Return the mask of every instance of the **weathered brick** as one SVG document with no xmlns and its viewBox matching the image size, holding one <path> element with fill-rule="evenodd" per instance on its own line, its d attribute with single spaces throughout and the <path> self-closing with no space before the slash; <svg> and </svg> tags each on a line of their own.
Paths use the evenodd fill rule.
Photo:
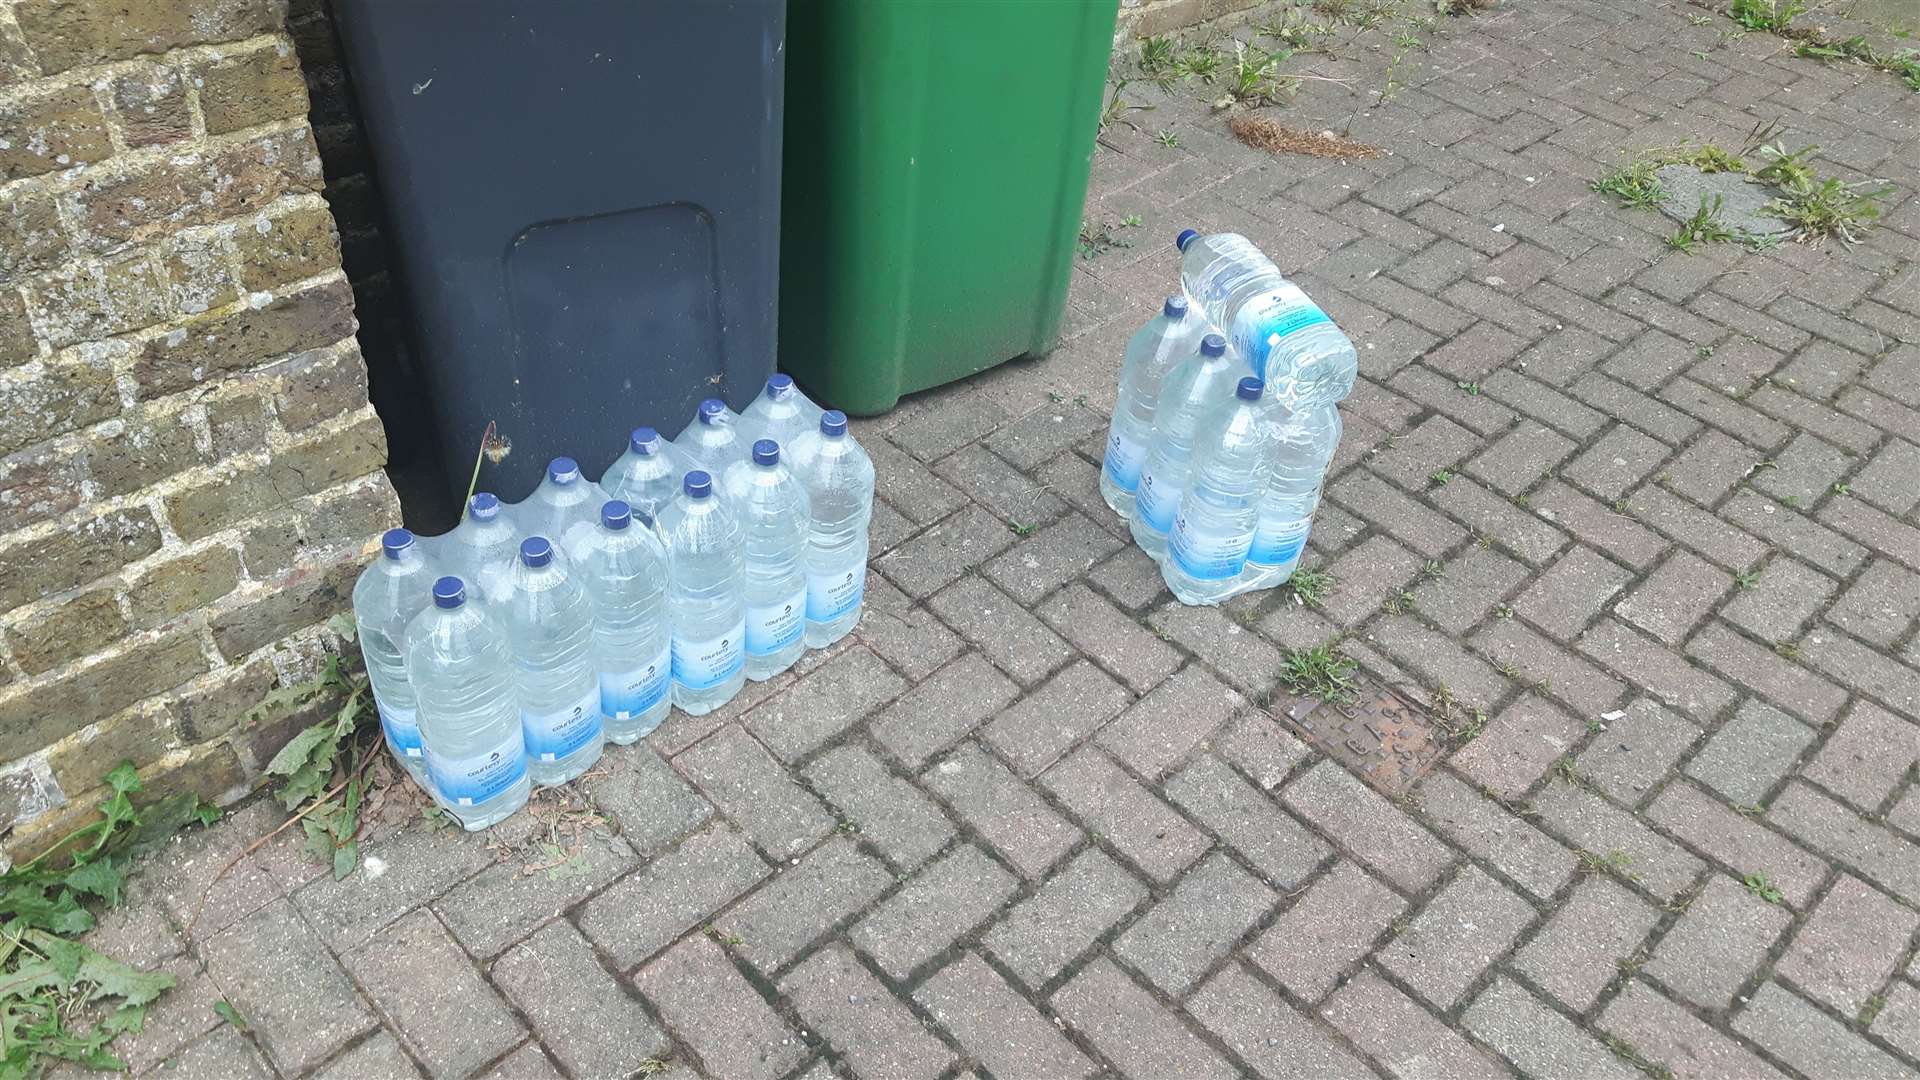
<svg viewBox="0 0 1920 1080">
<path fill-rule="evenodd" d="M 393 1022 L 401 1039 L 428 1067 L 433 1075 L 465 1075 L 508 1050 L 527 1032 L 430 913 L 419 910 L 389 926 L 380 940 L 347 957 L 347 965 L 368 995 Z"/>
<path fill-rule="evenodd" d="M 1499 712 L 1473 741 L 1452 756 L 1453 766 L 1482 786 L 1505 798 L 1517 797 L 1530 787 L 1577 742 L 1585 727 L 1553 704 L 1529 694 Z"/>
<path fill-rule="evenodd" d="M 1781 1074 L 1737 1042 L 1709 1026 L 1684 1007 L 1671 1002 L 1637 979 L 1609 1004 L 1597 1021 L 1597 1027 L 1625 1041 L 1644 1057 L 1675 1072 L 1705 1080 L 1779 1080 Z"/>
<path fill-rule="evenodd" d="M 1069 507 L 1057 495 L 1032 480 L 981 445 L 972 445 L 943 460 L 934 471 L 1014 526 L 1031 530 L 1050 524 L 1068 513 Z"/>
<path fill-rule="evenodd" d="M 711 1075 L 771 1080 L 788 1072 L 805 1057 L 805 1045 L 735 969 L 720 948 L 705 937 L 696 935 L 684 940 L 636 974 L 633 982 L 691 1048 Z M 564 1000 L 569 996 L 562 991 L 555 999 Z"/>
<path fill-rule="evenodd" d="M 1659 921 L 1659 912 L 1624 888 L 1600 877 L 1583 882 L 1533 939 L 1517 954 L 1515 967 L 1573 1011 L 1585 1012 L 1618 974 L 1620 963 L 1634 952 Z"/>
<path fill-rule="evenodd" d="M 7 629 L 6 637 L 15 659 L 29 675 L 39 674 L 74 659 L 92 654 L 124 635 L 127 625 L 112 589 L 101 589 L 79 595 L 15 622 Z"/>
<path fill-rule="evenodd" d="M 1039 782 L 1097 835 L 1105 839 L 1159 883 L 1169 882 L 1209 847 L 1207 838 L 1185 822 L 1176 812 L 1093 747 L 1083 747 L 1041 775 Z"/>
<path fill-rule="evenodd" d="M 0 414 L 0 454 L 8 454 L 43 440 L 108 419 L 120 411 L 120 402 L 109 361 L 114 349 L 85 347 L 70 354 L 35 365 L 0 371 L 0 397 L 9 402 L 9 408 Z"/>
<path fill-rule="evenodd" d="M 204 548 L 150 568 L 127 584 L 127 597 L 134 625 L 145 628 L 161 625 L 189 612 L 201 609 L 233 591 L 239 582 L 240 566 L 238 555 L 230 548 L 216 546 Z"/>
<path fill-rule="evenodd" d="M 1596 794 L 1556 778 L 1534 796 L 1533 805 L 1543 826 L 1574 846 L 1606 861 L 1628 880 L 1664 900 L 1688 890 L 1704 865 L 1673 843 L 1655 833 L 1633 815 L 1616 808 Z"/>
<path fill-rule="evenodd" d="M 581 930 L 623 969 L 643 961 L 764 878 L 769 869 L 738 832 L 725 825 L 715 825 L 687 839 L 677 850 L 663 855 L 586 903 L 578 920 Z"/>
<path fill-rule="evenodd" d="M 1920 916 L 1850 875 L 1842 874 L 1804 923 L 1776 966 L 1776 975 L 1786 977 L 1806 996 L 1827 1004 L 1846 1015 L 1854 1015 L 1879 992 L 1896 969 L 1916 929 L 1920 927 Z"/>
<path fill-rule="evenodd" d="M 107 92 L 124 142 L 130 149 L 188 139 L 192 134 L 191 118 L 187 103 L 186 82 L 179 70 L 168 64 L 150 64 L 133 68 L 113 78 Z"/>
<path fill-rule="evenodd" d="M 1701 734 L 1700 728 L 1645 698 L 1631 703 L 1618 718 L 1604 722 L 1606 727 L 1594 735 L 1575 763 L 1587 780 L 1622 803 L 1631 805 L 1664 780 L 1668 771 Z"/>
<path fill-rule="evenodd" d="M 1125 687 L 1084 659 L 1067 668 L 987 724 L 982 736 L 1006 757 L 1023 777 L 1032 777 L 1051 765 L 1071 746 L 1121 712 L 1132 700 Z"/>
<path fill-rule="evenodd" d="M 1407 928 L 1381 947 L 1377 955 L 1383 968 L 1398 977 L 1436 1008 L 1450 1010 L 1484 969 L 1512 945 L 1537 917 L 1531 905 L 1474 866 L 1468 865 L 1428 903 Z"/>
<path fill-rule="evenodd" d="M 892 882 L 892 875 L 876 860 L 857 850 L 852 841 L 837 837 L 821 845 L 795 865 L 786 867 L 775 879 L 715 923 L 736 952 L 768 974 L 789 961 L 829 927 L 873 901 Z"/>
<path fill-rule="evenodd" d="M 1726 876 L 1715 874 L 1669 932 L 1661 939 L 1644 969 L 1670 990 L 1702 1008 L 1712 1010 L 1728 1008 L 1740 986 L 1762 965 L 1772 944 L 1792 920 L 1787 910 L 1766 903 Z"/>
<path fill-rule="evenodd" d="M 1640 1075 L 1634 1068 L 1612 1054 L 1602 1043 L 1544 1004 L 1518 984 L 1498 977 L 1461 1016 L 1467 1030 L 1488 1044 L 1528 1075 L 1577 1076 L 1618 1080 L 1631 1080 Z"/>
<path fill-rule="evenodd" d="M 1510 1075 L 1509 1071 L 1373 972 L 1364 970 L 1331 997 L 1322 1011 L 1326 1018 L 1358 1047 L 1382 1062 L 1395 1077 L 1498 1077 Z"/>
<path fill-rule="evenodd" d="M 307 110 L 306 86 L 290 42 L 280 40 L 239 55 L 229 54 L 194 71 L 207 132 L 216 135 L 280 119 L 304 116 Z"/>
<path fill-rule="evenodd" d="M 5 148 L 0 150 L 0 180 L 10 181 L 103 160 L 112 153 L 106 123 L 90 86 L 84 83 L 72 83 L 62 86 L 30 88 L 0 103 L 0 129 L 9 133 Z"/>
<path fill-rule="evenodd" d="M 1236 1070 L 1189 1030 L 1160 1003 L 1126 977 L 1112 962 L 1101 957 L 1085 968 L 1052 997 L 1053 1008 L 1067 1023 L 1082 1033 L 1095 1049 L 1129 1075 L 1207 1078 L 1236 1076 Z"/>
<path fill-rule="evenodd" d="M 850 940 L 888 974 L 904 981 L 912 970 L 949 947 L 954 941 L 991 916 L 1017 888 L 1018 880 L 972 846 L 963 844 L 920 872 L 851 931 Z"/>
<path fill-rule="evenodd" d="M 261 308 L 246 307 L 236 312 L 207 316 L 148 342 L 133 371 L 144 398 L 186 390 L 212 375 L 249 369 L 282 354 L 320 348 L 353 334 L 352 297 L 344 280 L 337 280 L 274 299 Z"/>
<path fill-rule="evenodd" d="M 913 995 L 936 1021 L 948 1029 L 982 1064 L 1000 1076 L 1083 1077 L 1095 1071 L 1097 1067 L 1074 1047 L 1046 1018 L 1020 997 L 992 968 L 970 953 L 923 982 Z"/>
<path fill-rule="evenodd" d="M 227 659 L 236 660 L 280 640 L 298 630 L 324 621 L 328 616 L 349 606 L 352 588 L 362 567 L 357 559 L 348 559 L 330 565 L 303 569 L 270 587 L 254 587 L 247 599 L 213 617 L 208 624 L 216 645 Z"/>
<path fill-rule="evenodd" d="M 342 955 L 365 945 L 395 920 L 441 895 L 493 862 L 491 853 L 479 838 L 462 836 L 438 837 L 421 831 L 402 832 L 390 840 L 371 845 L 368 853 L 378 855 L 390 869 L 376 877 L 364 873 L 339 882 L 317 879 L 294 893 L 293 900 L 321 940 Z"/>
<path fill-rule="evenodd" d="M 1187 1011 L 1254 1067 L 1259 1076 L 1302 1078 L 1364 1075 L 1367 1066 L 1347 1048 L 1240 967 L 1226 966 L 1186 1002 Z"/>
<path fill-rule="evenodd" d="M 16 688 L 10 697 L 0 698 L 0 758 L 10 760 L 24 756 L 121 709 L 192 679 L 208 669 L 207 661 L 194 637 L 183 633 L 136 644 L 92 662 Z"/>
<path fill-rule="evenodd" d="M 761 745 L 737 725 L 729 725 L 674 759 L 677 766 L 716 806 L 744 828 L 758 845 L 777 859 L 797 854 L 834 829 L 832 817 L 818 799 L 799 785 Z"/>
<path fill-rule="evenodd" d="M 52 73 L 83 64 L 97 63 L 189 45 L 241 39 L 278 29 L 285 10 L 269 0 L 238 0 L 188 15 L 178 5 L 157 3 L 129 5 L 105 0 L 29 0 L 18 7 L 16 14 L 25 42 L 31 46 L 44 71 Z"/>
<path fill-rule="evenodd" d="M 273 397 L 274 409 L 284 427 L 291 432 L 303 431 L 317 423 L 363 408 L 367 400 L 367 370 L 357 345 L 351 343 L 343 347 L 298 353 L 268 370 L 276 379 Z"/>
<path fill-rule="evenodd" d="M 843 746 L 810 763 L 805 773 L 815 789 L 840 809 L 844 819 L 864 839 L 878 847 L 883 855 L 900 867 L 912 869 L 942 848 L 955 832 L 952 825 L 942 811 L 909 782 L 890 775 L 880 761 L 857 746 Z"/>
<path fill-rule="evenodd" d="M 593 892 L 636 867 L 640 860 L 623 839 L 590 831 L 567 845 L 564 874 L 531 870 L 527 864 L 548 861 L 536 850 L 494 863 L 434 902 L 433 909 L 469 953 L 481 957 L 493 956 L 521 942 L 531 930 L 562 915 L 583 894 Z"/>
<path fill-rule="evenodd" d="M 279 1068 L 297 1073 L 314 1065 L 377 1023 L 346 975 L 288 903 L 278 900 L 205 944 L 208 970 L 224 997 L 247 1019 L 250 1029 Z M 437 974 L 431 981 L 436 984 L 452 971 Z"/>
<path fill-rule="evenodd" d="M 587 941 L 570 925 L 556 921 L 531 937 L 493 964 L 492 983 L 526 1016 L 545 1045 L 576 1076 L 628 1075 L 667 1048 L 668 1039 L 637 1002 L 627 995 L 613 976 L 602 967 Z M 464 1035 L 468 1025 L 455 1024 Z M 696 937 L 686 944 L 701 943 Z"/>
<path fill-rule="evenodd" d="M 1577 547 L 1557 559 L 1520 597 L 1514 606 L 1521 615 L 1562 641 L 1572 639 L 1586 624 L 1631 578 L 1630 574 L 1587 547 Z"/>
<path fill-rule="evenodd" d="M 955 1056 L 844 947 L 834 946 L 820 951 L 784 979 L 779 987 L 805 1021 L 836 1048 L 857 1075 L 868 1080 L 891 1078 L 933 1080 Z"/>
<path fill-rule="evenodd" d="M 1885 1077 L 1890 1078 L 1910 1075 L 1910 1068 L 1771 980 L 1761 986 L 1745 1009 L 1733 1021 L 1733 1029 L 1797 1070 L 1811 1076 Z"/>
<path fill-rule="evenodd" d="M 181 229 L 259 210 L 287 192 L 319 190 L 322 173 L 310 133 L 304 126 L 288 130 L 270 131 L 244 141 L 217 144 L 142 163 L 140 167 L 114 174 L 90 175 L 64 198 L 84 243 L 93 250 L 104 251 L 146 241 Z"/>
<path fill-rule="evenodd" d="M 928 789 L 943 800 L 990 845 L 1029 878 L 1035 878 L 1075 844 L 1080 833 L 1006 767 L 971 743 L 955 751 L 926 772 L 924 781 Z"/>
<path fill-rule="evenodd" d="M 167 317 L 174 308 L 154 260 L 144 253 L 104 262 L 85 261 L 68 264 L 30 283 L 28 304 L 43 340 L 56 349 L 88 341 L 96 341 L 151 325 Z"/>
</svg>

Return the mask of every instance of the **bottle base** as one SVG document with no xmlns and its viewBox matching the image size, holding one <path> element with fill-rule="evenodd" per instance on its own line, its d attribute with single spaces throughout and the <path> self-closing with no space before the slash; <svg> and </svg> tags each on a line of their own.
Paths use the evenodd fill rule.
<svg viewBox="0 0 1920 1080">
<path fill-rule="evenodd" d="M 621 746 L 632 745 L 658 728 L 671 710 L 671 701 L 663 700 L 660 704 L 638 717 L 621 720 L 603 717 L 603 727 L 607 740 Z"/>
<path fill-rule="evenodd" d="M 437 806 L 468 832 L 482 831 L 509 818 L 520 810 L 528 801 L 532 786 L 530 780 L 524 778 L 512 788 L 482 805 L 463 807 L 451 803 L 435 792 L 429 790 Z"/>
<path fill-rule="evenodd" d="M 1123 490 L 1109 480 L 1103 468 L 1100 481 L 1100 492 L 1104 501 L 1114 513 L 1124 520 L 1131 520 L 1136 501 L 1134 494 Z"/>
<path fill-rule="evenodd" d="M 803 634 L 802 638 L 779 652 L 760 657 L 748 653 L 744 662 L 744 675 L 749 681 L 764 682 L 789 669 L 807 649 Z"/>
<path fill-rule="evenodd" d="M 857 608 L 852 612 L 832 622 L 822 623 L 808 622 L 804 634 L 804 643 L 807 649 L 821 649 L 833 644 L 854 630 L 863 612 L 863 608 Z"/>
<path fill-rule="evenodd" d="M 604 749 L 604 735 L 600 738 L 565 758 L 551 762 L 536 761 L 529 757 L 527 769 L 529 779 L 534 786 L 545 788 L 564 784 L 587 772 L 598 760 Z"/>
<path fill-rule="evenodd" d="M 725 705 L 744 687 L 745 679 L 743 672 L 720 686 L 698 691 L 687 690 L 675 683 L 671 691 L 672 705 L 688 715 L 695 716 L 704 715 Z"/>
<path fill-rule="evenodd" d="M 1163 534 L 1156 534 L 1139 526 L 1136 518 L 1129 531 L 1136 545 L 1157 564 L 1165 562 L 1170 537 Z"/>
</svg>

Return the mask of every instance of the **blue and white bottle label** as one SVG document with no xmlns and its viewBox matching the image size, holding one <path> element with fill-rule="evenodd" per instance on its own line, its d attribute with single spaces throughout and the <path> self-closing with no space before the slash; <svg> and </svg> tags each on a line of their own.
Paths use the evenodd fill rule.
<svg viewBox="0 0 1920 1080">
<path fill-rule="evenodd" d="M 856 564 L 842 571 L 823 574 L 808 574 L 807 579 L 806 604 L 806 620 L 816 623 L 830 623 L 842 618 L 859 607 L 864 598 L 865 564 Z"/>
<path fill-rule="evenodd" d="M 745 645 L 747 653 L 756 657 L 774 654 L 800 640 L 804 630 L 808 597 L 805 585 L 784 600 L 768 605 L 747 607 L 745 619 Z"/>
<path fill-rule="evenodd" d="M 1266 567 L 1278 567 L 1286 565 L 1298 559 L 1310 532 L 1312 517 L 1296 519 L 1269 521 L 1263 518 L 1256 529 L 1247 562 Z"/>
<path fill-rule="evenodd" d="M 1190 578 L 1203 581 L 1223 580 L 1238 577 L 1244 568 L 1252 540 L 1251 533 L 1209 534 L 1193 527 L 1188 516 L 1183 513 L 1178 516 L 1171 534 L 1169 549 L 1171 558 L 1178 570 Z"/>
<path fill-rule="evenodd" d="M 1267 359 L 1274 346 L 1286 337 L 1303 329 L 1332 320 L 1298 286 L 1288 283 L 1248 301 L 1233 318 L 1230 337 L 1234 346 L 1256 376 L 1267 379 Z"/>
<path fill-rule="evenodd" d="M 1116 423 L 1110 432 L 1103 466 L 1107 475 L 1120 490 L 1131 493 L 1137 489 L 1148 449 L 1145 444 L 1123 432 Z"/>
<path fill-rule="evenodd" d="M 673 681 L 687 690 L 698 691 L 721 685 L 741 673 L 744 663 L 744 641 L 746 630 L 744 620 L 729 633 L 709 639 L 698 641 L 687 640 L 677 633 L 671 639 L 671 665 Z"/>
<path fill-rule="evenodd" d="M 526 751 L 530 758 L 543 762 L 559 761 L 576 752 L 599 736 L 602 727 L 598 684 L 590 688 L 569 706 L 549 712 L 538 713 L 522 710 L 521 715 Z"/>
<path fill-rule="evenodd" d="M 479 806 L 503 794 L 520 782 L 526 772 L 526 756 L 521 732 L 515 731 L 490 750 L 466 757 L 446 757 L 427 748 L 424 753 L 430 781 L 443 798 L 459 807 Z"/>
<path fill-rule="evenodd" d="M 1142 476 L 1136 492 L 1136 517 L 1152 532 L 1159 535 L 1165 535 L 1171 532 L 1181 493 L 1172 485 L 1158 481 L 1150 471 Z"/>
<path fill-rule="evenodd" d="M 418 761 L 423 757 L 423 749 L 418 727 L 416 710 L 393 708 L 380 701 L 376 693 L 375 702 L 385 738 L 395 755 Z"/>
<path fill-rule="evenodd" d="M 671 670 L 671 648 L 663 648 L 658 656 L 647 664 L 630 670 L 617 672 L 600 672 L 599 677 L 600 708 L 604 716 L 616 720 L 628 720 L 643 716 L 666 698 L 669 689 Z"/>
</svg>

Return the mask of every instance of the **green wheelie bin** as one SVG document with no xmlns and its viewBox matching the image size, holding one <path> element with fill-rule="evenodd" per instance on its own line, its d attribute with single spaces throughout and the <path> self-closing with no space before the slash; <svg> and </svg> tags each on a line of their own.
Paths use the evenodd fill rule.
<svg viewBox="0 0 1920 1080">
<path fill-rule="evenodd" d="M 863 416 L 886 412 L 905 394 L 950 382 L 1013 358 L 1049 352 L 1058 335 L 1081 219 L 1119 0 L 789 0 L 778 360 L 822 405 Z"/>
</svg>

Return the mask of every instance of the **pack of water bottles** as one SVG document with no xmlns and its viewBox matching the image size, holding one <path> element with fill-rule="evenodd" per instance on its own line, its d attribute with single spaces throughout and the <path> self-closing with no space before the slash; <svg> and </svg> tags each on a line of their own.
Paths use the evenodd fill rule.
<svg viewBox="0 0 1920 1080">
<path fill-rule="evenodd" d="M 568 457 L 554 459 L 540 488 L 518 505 L 476 492 L 459 526 L 442 537 L 422 538 L 400 528 L 383 534 L 381 554 L 361 576 L 352 595 L 359 639 L 387 744 L 411 775 L 467 830 L 483 829 L 518 810 L 534 785 L 562 784 L 591 768 L 607 740 L 629 745 L 659 726 L 672 706 L 699 715 L 724 705 L 750 680 L 767 680 L 789 668 L 807 648 L 825 647 L 853 630 L 862 609 L 875 469 L 839 411 L 822 411 L 778 374 L 742 416 L 710 398 L 672 444 L 645 426 L 632 432 L 627 452 L 595 484 Z"/>
<path fill-rule="evenodd" d="M 1208 605 L 1286 582 L 1299 562 L 1342 427 L 1336 404 L 1350 393 L 1358 369 L 1354 346 L 1325 313 L 1248 240 L 1236 234 L 1201 235 L 1190 229 L 1178 235 L 1183 295 L 1175 296 L 1128 342 L 1100 480 L 1102 495 L 1113 510 L 1128 520 L 1135 543 L 1159 564 L 1168 587 L 1183 604 Z"/>
</svg>

